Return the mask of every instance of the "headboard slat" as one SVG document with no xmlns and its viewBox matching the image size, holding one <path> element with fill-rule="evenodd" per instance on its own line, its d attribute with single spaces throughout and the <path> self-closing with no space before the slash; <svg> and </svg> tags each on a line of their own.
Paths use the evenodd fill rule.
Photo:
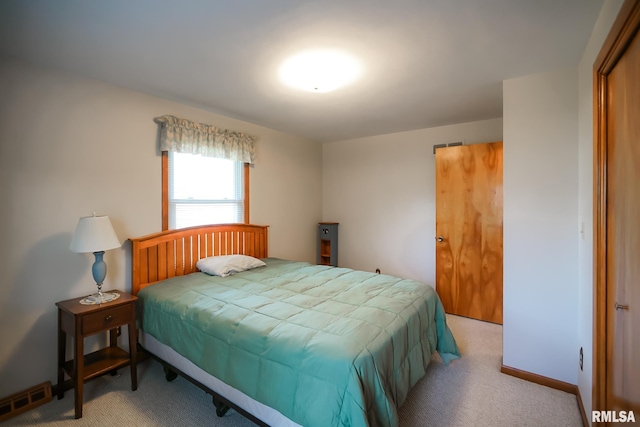
<svg viewBox="0 0 640 427">
<path fill-rule="evenodd" d="M 192 272 L 191 269 L 191 261 L 192 253 L 191 255 L 192 241 L 192 236 L 183 236 L 184 250 L 183 254 L 184 262 L 184 274 L 188 274 Z"/>
<path fill-rule="evenodd" d="M 168 243 L 166 242 L 158 245 L 158 280 L 163 280 L 167 278 L 167 247 Z"/>
<path fill-rule="evenodd" d="M 158 246 L 153 246 L 148 248 L 148 275 L 149 281 L 155 281 L 159 280 L 158 277 Z"/>
<path fill-rule="evenodd" d="M 175 241 L 167 242 L 167 278 L 175 277 L 176 272 L 176 253 L 175 249 L 176 243 Z"/>
<path fill-rule="evenodd" d="M 176 250 L 176 265 L 175 269 L 174 276 L 184 275 L 184 243 L 183 238 L 175 240 Z"/>
</svg>

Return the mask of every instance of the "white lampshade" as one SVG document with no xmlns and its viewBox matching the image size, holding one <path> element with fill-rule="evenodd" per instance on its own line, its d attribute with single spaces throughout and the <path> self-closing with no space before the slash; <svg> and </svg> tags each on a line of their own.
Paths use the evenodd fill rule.
<svg viewBox="0 0 640 427">
<path fill-rule="evenodd" d="M 108 217 L 109 216 L 93 216 L 83 217 L 79 219 L 70 247 L 71 251 L 79 253 L 88 253 L 104 251 L 116 248 L 122 246 L 117 237 Z"/>
</svg>

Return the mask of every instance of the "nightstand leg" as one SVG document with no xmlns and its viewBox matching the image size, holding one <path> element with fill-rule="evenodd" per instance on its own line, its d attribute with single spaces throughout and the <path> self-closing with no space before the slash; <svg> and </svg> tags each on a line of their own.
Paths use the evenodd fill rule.
<svg viewBox="0 0 640 427">
<path fill-rule="evenodd" d="M 75 418 L 78 419 L 82 417 L 84 373 L 84 338 L 78 330 L 74 338 L 75 342 L 74 354 L 75 374 L 74 382 L 75 382 L 74 398 L 75 404 Z M 79 330 L 79 323 L 77 327 Z"/>
<path fill-rule="evenodd" d="M 109 332 L 109 343 L 110 347 L 117 347 L 118 334 L 118 330 L 116 327 L 115 329 L 111 329 Z"/>
<path fill-rule="evenodd" d="M 118 336 L 119 336 L 118 332 L 120 328 L 118 328 L 120 327 L 109 330 L 109 346 L 113 348 L 117 347 Z M 110 376 L 114 376 L 118 375 L 117 369 L 115 369 L 111 371 Z"/>
<path fill-rule="evenodd" d="M 129 346 L 130 357 L 131 379 L 131 387 L 132 391 L 138 390 L 137 389 L 137 331 L 135 327 L 135 321 L 128 324 Z"/>
<path fill-rule="evenodd" d="M 60 310 L 58 310 L 58 366 L 57 389 L 57 395 L 58 401 L 64 397 L 64 371 L 63 366 L 66 360 L 66 333 L 62 330 L 61 325 L 61 319 L 62 315 Z"/>
</svg>

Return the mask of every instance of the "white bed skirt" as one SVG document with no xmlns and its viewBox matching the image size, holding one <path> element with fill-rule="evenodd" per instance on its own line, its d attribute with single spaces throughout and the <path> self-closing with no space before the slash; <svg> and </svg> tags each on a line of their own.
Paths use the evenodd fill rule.
<svg viewBox="0 0 640 427">
<path fill-rule="evenodd" d="M 206 372 L 178 353 L 171 348 L 163 344 L 150 335 L 140 331 L 139 338 L 140 344 L 147 350 L 153 354 L 181 371 L 185 374 L 227 399 L 270 426 L 279 427 L 301 427 L 300 425 L 290 420 L 279 412 L 255 400 L 211 375 Z"/>
</svg>

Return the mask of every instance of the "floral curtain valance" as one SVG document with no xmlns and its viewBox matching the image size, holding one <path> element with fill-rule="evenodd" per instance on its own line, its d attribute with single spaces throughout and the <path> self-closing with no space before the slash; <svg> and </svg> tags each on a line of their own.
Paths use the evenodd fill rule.
<svg viewBox="0 0 640 427">
<path fill-rule="evenodd" d="M 169 115 L 164 115 L 153 120 L 160 125 L 160 150 L 184 153 L 199 154 L 204 156 L 221 158 L 253 164 L 255 159 L 255 151 L 254 147 L 255 137 L 238 132 L 218 128 L 207 124 L 195 122 Z"/>
</svg>

